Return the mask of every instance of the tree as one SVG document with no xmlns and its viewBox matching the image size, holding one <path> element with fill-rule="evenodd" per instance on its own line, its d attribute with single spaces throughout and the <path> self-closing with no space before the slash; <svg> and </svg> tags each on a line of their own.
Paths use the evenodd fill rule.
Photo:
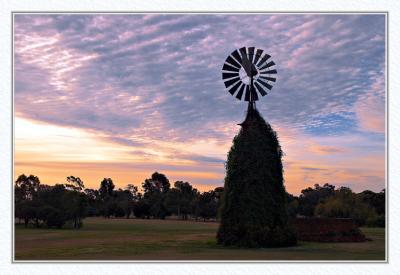
<svg viewBox="0 0 400 275">
<path fill-rule="evenodd" d="M 101 207 L 99 211 L 103 216 L 108 218 L 114 214 L 115 207 L 115 203 L 113 201 L 114 190 L 115 186 L 111 178 L 105 178 L 101 181 L 99 190 L 99 199 L 101 203 Z"/>
<path fill-rule="evenodd" d="M 80 192 L 84 190 L 84 186 L 83 182 L 79 177 L 69 176 L 67 178 L 68 185 L 67 183 L 66 186 L 67 187 L 73 190 L 78 191 Z"/>
<path fill-rule="evenodd" d="M 309 216 L 309 217 L 313 216 L 316 206 L 321 202 L 330 197 L 334 195 L 335 191 L 335 186 L 325 183 L 322 187 L 318 184 L 314 184 L 314 188 L 309 187 L 302 190 L 298 202 L 298 212 L 300 215 Z"/>
<path fill-rule="evenodd" d="M 375 210 L 370 206 L 366 203 L 349 188 L 345 187 L 342 187 L 335 191 L 334 196 L 331 196 L 324 201 L 318 204 L 314 213 L 319 216 L 337 218 L 352 218 L 358 225 L 362 226 L 366 224 L 369 219 L 371 221 L 377 219 L 377 215 Z"/>
<path fill-rule="evenodd" d="M 24 173 L 17 178 L 15 185 L 15 216 L 20 219 L 24 220 L 25 227 L 27 227 L 30 220 L 34 220 L 37 227 L 39 226 L 39 221 L 37 213 L 37 209 L 38 201 L 37 197 L 38 191 L 40 187 L 40 182 L 39 178 L 33 175 L 27 177 Z"/>
<path fill-rule="evenodd" d="M 90 216 L 94 216 L 98 215 L 100 206 L 100 199 L 98 190 L 92 189 L 87 189 L 83 189 L 87 199 L 87 205 L 88 203 L 87 210 L 87 215 Z"/>
<path fill-rule="evenodd" d="M 36 193 L 37 193 L 40 183 L 40 182 L 39 178 L 33 175 L 28 176 L 30 177 L 25 176 L 25 174 L 21 174 L 17 179 L 15 183 L 16 189 L 16 193 L 15 191 L 17 203 L 18 201 L 27 200 L 32 200 Z"/>
<path fill-rule="evenodd" d="M 132 194 L 133 198 L 133 199 L 137 199 L 138 191 L 138 187 L 132 184 L 128 184 L 125 189 L 126 190 Z"/>
<path fill-rule="evenodd" d="M 120 189 L 119 190 L 115 192 L 115 199 L 117 202 L 117 213 L 119 217 L 123 212 L 123 214 L 128 220 L 133 210 L 134 202 L 135 196 L 136 198 L 137 187 L 133 186 L 127 186 L 127 189 L 124 190 Z"/>
<path fill-rule="evenodd" d="M 185 220 L 188 219 L 189 214 L 193 213 L 195 208 L 194 200 L 198 192 L 197 189 L 193 188 L 190 183 L 181 181 L 177 181 L 174 183 L 174 187 L 167 192 L 164 205 L 167 210 L 181 218 Z"/>
<path fill-rule="evenodd" d="M 168 192 L 170 185 L 168 178 L 163 174 L 156 172 L 154 172 L 151 177 L 150 179 L 146 179 L 142 185 L 143 190 L 145 195 L 148 194 L 155 192 L 159 192 L 164 193 Z"/>
<path fill-rule="evenodd" d="M 200 194 L 198 200 L 196 210 L 196 215 L 200 217 L 205 221 L 208 219 L 212 218 L 216 218 L 217 212 L 218 201 L 216 192 L 214 191 L 207 191 L 209 192 L 204 192 Z"/>
<path fill-rule="evenodd" d="M 102 199 L 104 199 L 113 195 L 113 191 L 115 187 L 115 186 L 111 178 L 104 178 L 101 183 L 99 190 L 99 194 Z"/>
<path fill-rule="evenodd" d="M 179 190 L 175 188 L 171 188 L 167 193 L 165 198 L 164 205 L 167 210 L 171 213 L 178 216 L 179 218 L 181 215 L 181 205 L 180 196 L 181 198 L 180 190 Z"/>
<path fill-rule="evenodd" d="M 183 219 L 188 219 L 188 215 L 192 213 L 194 209 L 193 204 L 193 200 L 195 197 L 197 193 L 197 189 L 195 189 L 189 184 L 191 183 L 180 181 L 176 181 L 174 185 L 174 187 L 179 191 L 180 197 L 179 195 L 180 213 Z"/>
<path fill-rule="evenodd" d="M 295 231 L 288 224 L 286 197 L 286 192 L 283 184 L 282 151 L 276 135 L 270 125 L 266 123 L 257 110 L 249 106 L 246 118 L 238 135 L 234 138 L 232 146 L 228 156 L 224 189 L 220 212 L 221 221 L 217 236 L 218 244 L 252 247 L 269 247 L 294 245 L 296 241 Z"/>
<path fill-rule="evenodd" d="M 157 173 L 159 172 L 154 172 L 150 179 L 146 179 L 142 184 L 142 186 L 144 193 L 142 204 L 147 204 L 147 206 L 141 209 L 148 209 L 151 216 L 158 218 L 164 219 L 168 214 L 168 212 L 164 205 L 165 194 L 169 191 L 170 185 L 168 178 L 163 174 Z"/>
</svg>

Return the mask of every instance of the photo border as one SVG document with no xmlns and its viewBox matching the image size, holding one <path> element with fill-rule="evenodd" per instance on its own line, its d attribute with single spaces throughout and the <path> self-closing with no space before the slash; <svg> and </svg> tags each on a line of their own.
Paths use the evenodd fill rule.
<svg viewBox="0 0 400 275">
<path fill-rule="evenodd" d="M 389 265 L 389 258 L 394 256 L 390 254 L 389 247 L 389 179 L 394 173 L 390 170 L 389 165 L 392 155 L 389 155 L 389 144 L 390 135 L 394 133 L 389 131 L 389 119 L 390 121 L 389 112 L 390 106 L 399 106 L 398 101 L 395 96 L 394 102 L 389 102 L 389 68 L 391 61 L 389 58 L 390 47 L 390 43 L 389 39 L 390 31 L 389 29 L 390 21 L 389 14 L 392 12 L 389 10 L 397 9 L 394 13 L 398 13 L 398 7 L 393 8 L 393 6 L 388 4 L 388 1 L 383 1 L 380 3 L 373 3 L 376 1 L 365 1 L 369 3 L 365 6 L 365 10 L 360 12 L 355 9 L 352 11 L 344 11 L 338 10 L 333 12 L 320 10 L 318 9 L 328 9 L 333 5 L 326 4 L 325 6 L 320 4 L 315 6 L 319 7 L 313 11 L 302 10 L 305 6 L 301 6 L 297 3 L 289 6 L 297 7 L 297 9 L 302 11 L 291 12 L 279 10 L 273 10 L 276 9 L 276 5 L 269 12 L 240 11 L 240 9 L 248 9 L 248 7 L 244 8 L 243 0 L 239 5 L 236 0 L 233 6 L 232 11 L 227 12 L 215 11 L 194 11 L 178 12 L 174 10 L 156 12 L 153 10 L 147 8 L 143 9 L 147 11 L 136 11 L 135 9 L 133 13 L 144 13 L 148 14 L 155 13 L 177 13 L 175 14 L 192 13 L 201 14 L 230 13 L 261 14 L 275 14 L 279 13 L 288 14 L 302 14 L 306 13 L 329 14 L 372 14 L 376 13 L 380 14 L 385 13 L 386 15 L 386 33 L 385 42 L 386 46 L 385 59 L 386 57 L 385 64 L 385 81 L 385 97 L 386 95 L 385 106 L 386 111 L 385 118 L 385 164 L 386 168 L 385 173 L 385 186 L 386 190 L 385 194 L 386 198 L 386 217 L 385 240 L 386 244 L 385 246 L 386 254 L 385 252 L 386 261 L 317 261 L 250 261 L 216 261 L 218 263 L 277 263 L 286 263 L 305 264 L 296 266 L 301 267 L 300 270 L 295 270 L 296 274 L 301 274 L 297 272 L 305 272 L 304 268 L 305 269 L 309 269 L 307 263 L 334 263 L 332 264 L 341 263 L 371 263 L 374 267 L 376 263 L 387 263 L 383 266 L 390 266 L 390 268 L 393 272 L 392 268 L 396 268 L 393 263 Z M 30 263 L 76 263 L 166 263 L 166 261 L 99 261 L 39 261 L 14 261 L 14 224 L 13 205 L 14 203 L 12 199 L 12 207 L 11 211 L 12 223 L 11 225 L 12 229 L 12 258 L 11 260 L 13 265 L 20 263 L 27 263 L 30 267 Z M 11 174 L 12 178 L 14 174 L 14 92 L 13 64 L 14 66 L 13 53 L 11 58 L 12 71 L 11 75 L 12 94 L 11 92 L 12 100 L 11 108 L 12 116 L 11 114 L 12 122 L 12 133 L 11 142 L 12 146 L 11 163 Z M 104 11 L 89 11 L 81 12 L 72 10 L 67 12 L 62 12 L 60 13 L 65 13 L 91 14 L 95 13 L 100 14 L 104 14 L 115 13 L 126 14 L 127 12 L 122 11 L 118 10 L 114 12 Z M 44 13 L 41 11 L 30 11 L 18 8 L 16 8 L 20 11 L 11 11 L 11 21 L 13 21 L 13 15 L 19 13 Z M 167 261 L 167 263 L 215 263 L 215 261 L 171 261 Z M 336 1 L 342 3 L 341 6 L 354 6 L 354 3 L 346 5 L 346 1 Z M 377 6 L 381 7 L 383 6 L 388 8 L 383 10 L 382 9 L 368 10 L 372 8 Z M 365 271 L 373 271 L 367 266 L 372 266 L 367 264 L 366 268 L 359 268 Z M 11 180 L 11 192 L 13 197 L 14 193 L 13 186 L 13 179 Z M 47 12 L 52 14 L 59 13 L 61 11 L 54 10 Z M 356 5 L 358 9 L 363 5 L 357 3 Z M 130 6 L 132 10 L 132 5 L 127 4 L 127 2 L 123 1 L 127 6 Z M 298 2 L 307 2 L 310 7 L 310 1 L 303 1 Z M 152 6 L 153 9 L 156 7 L 157 3 Z M 393 186 L 393 190 L 397 190 L 399 189 Z M 5 147 L 2 141 L 1 148 Z M 398 250 L 393 252 L 399 255 Z M 398 213 L 398 209 L 395 208 L 394 211 Z M 83 1 L 86 6 L 88 1 Z M 250 9 L 251 8 L 255 9 L 255 7 L 250 5 Z M 397 130 L 399 128 L 393 125 L 390 127 L 396 127 Z M 11 40 L 12 45 L 13 43 L 13 36 Z M 230 1 L 221 1 L 227 3 Z M 103 8 L 108 5 L 103 5 L 102 8 Z M 396 173 L 397 177 L 399 174 L 397 171 Z M 242 7 L 238 9 L 238 5 Z M 13 35 L 13 27 L 11 31 Z M 380 271 L 384 271 L 381 267 Z M 215 5 L 210 8 L 215 8 Z M 354 272 L 354 269 L 349 272 Z M 175 2 L 175 6 L 177 1 L 171 1 Z M 122 6 L 116 5 L 120 8 Z M 287 2 L 286 0 L 281 2 Z M 13 52 L 13 46 L 11 48 Z M 396 70 L 396 76 L 398 73 Z M 1 96 L 0 99 L 4 99 Z M 3 172 L 3 168 L 0 171 Z M 399 86 L 395 84 L 394 86 Z M 0 118 L 3 118 L 3 114 L 2 116 Z M 219 9 L 221 8 L 219 5 Z M 397 113 L 397 117 L 399 116 Z"/>
</svg>

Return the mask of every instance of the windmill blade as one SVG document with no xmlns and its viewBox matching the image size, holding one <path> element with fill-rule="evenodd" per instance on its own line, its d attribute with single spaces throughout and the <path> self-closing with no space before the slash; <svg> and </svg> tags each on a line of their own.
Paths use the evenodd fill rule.
<svg viewBox="0 0 400 275">
<path fill-rule="evenodd" d="M 254 84 L 256 87 L 259 93 L 263 96 L 267 95 L 267 93 L 256 81 Z"/>
<path fill-rule="evenodd" d="M 271 57 L 269 56 L 271 55 L 265 54 L 262 59 L 258 62 L 257 67 L 259 67 Z"/>
<path fill-rule="evenodd" d="M 258 77 L 269 81 L 276 82 L 276 78 L 264 76 L 262 74 Z"/>
<path fill-rule="evenodd" d="M 241 64 L 242 63 L 242 59 L 238 51 L 239 50 L 236 50 L 230 54 Z"/>
<path fill-rule="evenodd" d="M 246 85 L 242 83 L 242 84 L 236 96 L 237 99 L 241 100 L 243 93 L 244 89 Z"/>
<path fill-rule="evenodd" d="M 276 64 L 272 61 L 268 63 L 261 68 L 259 69 L 262 70 L 263 70 L 272 66 Z"/>
<path fill-rule="evenodd" d="M 254 53 L 255 47 L 249 47 L 248 50 L 248 59 L 249 59 L 251 63 L 253 63 Z"/>
<path fill-rule="evenodd" d="M 261 72 L 261 74 L 277 74 L 277 70 L 275 69 L 271 70 Z"/>
<path fill-rule="evenodd" d="M 234 60 L 231 56 L 227 56 L 229 57 L 226 59 L 226 62 L 235 67 L 239 69 L 240 69 L 241 65 L 242 64 L 240 64 Z"/>
<path fill-rule="evenodd" d="M 247 55 L 246 47 L 243 47 L 239 49 L 239 50 L 241 54 L 241 56 Z"/>
<path fill-rule="evenodd" d="M 268 83 L 263 81 L 264 80 L 258 79 L 257 82 L 258 82 L 268 89 L 271 90 L 273 86 Z"/>
<path fill-rule="evenodd" d="M 249 85 L 246 85 L 245 102 L 246 101 L 250 101 L 250 90 Z"/>
<path fill-rule="evenodd" d="M 222 69 L 223 70 L 231 72 L 239 72 L 240 69 L 229 65 L 230 64 L 224 63 L 224 65 Z"/>
<path fill-rule="evenodd" d="M 240 75 L 237 73 L 224 73 L 223 72 L 222 77 L 224 80 L 228 78 L 237 77 Z"/>
<path fill-rule="evenodd" d="M 257 49 L 255 56 L 255 58 L 253 64 L 256 64 L 257 62 L 260 58 L 263 52 L 263 50 L 259 49 Z"/>
<path fill-rule="evenodd" d="M 229 89 L 229 93 L 232 95 L 234 95 L 234 94 L 238 89 L 242 83 L 240 80 L 239 82 L 238 82 L 233 86 L 231 86 L 233 87 Z"/>
<path fill-rule="evenodd" d="M 224 83 L 226 87 L 227 88 L 232 85 L 236 83 L 236 82 L 241 80 L 239 79 L 241 78 L 237 77 L 235 78 L 234 78 L 230 80 L 224 82 Z"/>
</svg>

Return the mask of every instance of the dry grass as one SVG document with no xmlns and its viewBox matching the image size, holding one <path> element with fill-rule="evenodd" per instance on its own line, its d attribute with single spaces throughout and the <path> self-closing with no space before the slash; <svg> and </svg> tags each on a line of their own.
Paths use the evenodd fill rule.
<svg viewBox="0 0 400 275">
<path fill-rule="evenodd" d="M 47 229 L 25 228 L 19 225 L 15 226 L 15 260 L 22 260 L 385 260 L 385 244 L 384 229 L 378 228 L 363 228 L 364 233 L 374 241 L 361 243 L 320 243 L 302 242 L 298 246 L 287 248 L 244 249 L 223 247 L 216 244 L 215 237 L 218 224 L 188 221 L 166 220 L 115 219 L 87 218 L 84 222 L 84 226 L 81 230 L 63 229 Z"/>
</svg>

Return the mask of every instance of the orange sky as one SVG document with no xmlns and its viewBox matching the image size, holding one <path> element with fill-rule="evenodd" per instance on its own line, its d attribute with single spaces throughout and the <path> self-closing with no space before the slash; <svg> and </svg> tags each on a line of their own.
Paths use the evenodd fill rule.
<svg viewBox="0 0 400 275">
<path fill-rule="evenodd" d="M 224 159 L 231 145 L 230 141 L 225 144 L 218 144 L 215 140 L 201 141 L 194 143 L 165 142 L 155 141 L 147 147 L 141 147 L 138 154 L 132 154 L 132 146 L 126 146 L 99 138 L 98 134 L 67 127 L 57 126 L 17 117 L 15 121 L 15 177 L 23 173 L 37 175 L 44 184 L 64 183 L 68 175 L 79 176 L 84 182 L 86 187 L 98 188 L 102 179 L 106 177 L 112 178 L 118 188 L 122 188 L 131 183 L 139 185 L 155 171 L 166 174 L 172 183 L 178 180 L 188 181 L 201 191 L 205 191 L 223 185 L 224 171 L 223 163 L 204 162 L 190 161 L 179 155 L 198 154 L 216 157 Z M 304 188 L 319 183 L 351 182 L 361 186 L 372 180 L 380 180 L 384 172 L 384 157 L 366 151 L 360 159 L 360 153 L 352 149 L 352 144 L 359 142 L 356 138 L 349 139 L 346 143 L 338 143 L 339 138 L 328 138 L 318 139 L 302 134 L 297 131 L 283 128 L 277 128 L 284 153 L 285 186 L 288 192 L 298 194 Z M 225 131 L 231 131 L 233 136 L 240 128 L 236 126 Z M 184 152 L 184 154 L 176 154 L 175 158 L 169 153 Z M 333 146 L 327 144 L 338 144 Z"/>
</svg>

